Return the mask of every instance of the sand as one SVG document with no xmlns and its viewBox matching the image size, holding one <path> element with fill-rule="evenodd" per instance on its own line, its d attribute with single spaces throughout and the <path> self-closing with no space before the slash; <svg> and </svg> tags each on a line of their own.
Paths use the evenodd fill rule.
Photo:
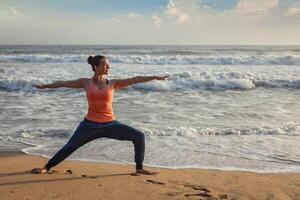
<svg viewBox="0 0 300 200">
<path fill-rule="evenodd" d="M 130 174 L 134 172 L 134 165 L 129 165 L 100 163 L 66 160 L 53 168 L 56 172 L 52 174 L 31 174 L 30 169 L 37 167 L 42 167 L 48 159 L 38 156 L 27 155 L 19 152 L 0 152 L 0 200 L 24 200 L 65 199 L 112 200 L 121 199 L 136 200 L 151 199 L 155 200 L 168 199 L 183 199 L 187 200 L 192 199 L 242 199 L 287 200 L 291 199 L 300 200 L 300 173 L 260 173 L 233 171 L 228 171 L 205 169 L 177 169 L 155 168 L 146 167 L 144 168 L 161 173 L 153 176 L 146 175 L 134 176 Z M 70 169 L 72 173 L 66 171 Z"/>
</svg>

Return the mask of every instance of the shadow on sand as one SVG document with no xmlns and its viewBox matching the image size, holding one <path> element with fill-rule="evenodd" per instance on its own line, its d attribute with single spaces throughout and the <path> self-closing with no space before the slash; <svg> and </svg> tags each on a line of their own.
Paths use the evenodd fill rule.
<svg viewBox="0 0 300 200">
<path fill-rule="evenodd" d="M 5 186 L 14 185 L 27 184 L 31 184 L 47 182 L 67 181 L 68 181 L 84 179 L 88 179 L 93 178 L 93 179 L 100 178 L 118 176 L 125 176 L 132 175 L 132 173 L 123 173 L 113 174 L 94 176 L 85 175 L 83 174 L 79 175 L 75 175 L 77 177 L 74 177 L 74 175 L 69 175 L 64 173 L 58 173 L 60 174 L 64 174 L 69 176 L 66 178 L 49 179 L 35 180 L 28 180 L 24 181 L 12 182 L 6 183 L 0 182 L 0 187 Z M 23 172 L 5 173 L 0 174 L 0 177 L 14 176 L 21 175 L 33 175 L 30 171 L 27 171 Z M 38 174 L 37 176 L 44 176 L 47 174 Z M 48 175 L 47 178 L 49 177 Z"/>
</svg>

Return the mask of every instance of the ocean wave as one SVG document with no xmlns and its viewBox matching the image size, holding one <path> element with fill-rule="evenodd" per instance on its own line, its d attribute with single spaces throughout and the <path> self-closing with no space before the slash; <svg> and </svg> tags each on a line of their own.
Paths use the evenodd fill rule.
<svg viewBox="0 0 300 200">
<path fill-rule="evenodd" d="M 210 91 L 219 90 L 245 90 L 254 89 L 259 87 L 272 88 L 283 88 L 300 89 L 300 79 L 286 79 L 278 78 L 258 77 L 257 75 L 250 73 L 228 72 L 221 72 L 212 74 L 205 71 L 198 74 L 194 74 L 186 72 L 184 73 L 174 74 L 166 81 L 154 81 L 135 85 L 132 87 L 138 90 L 161 91 L 174 91 L 197 90 L 212 90 Z"/>
<path fill-rule="evenodd" d="M 239 55 L 235 54 L 229 55 L 220 55 L 109 55 L 108 57 L 111 63 L 138 64 L 146 64 L 155 65 L 170 64 L 183 65 L 190 64 L 213 65 L 300 65 L 300 54 L 264 54 L 260 55 L 256 54 L 244 54 Z M 67 63 L 80 62 L 85 63 L 88 56 L 87 54 L 65 54 L 61 55 L 49 54 L 4 54 L 0 56 L 0 62 L 39 63 Z"/>
<path fill-rule="evenodd" d="M 0 80 L 0 91 L 21 91 L 28 92 L 33 90 L 32 84 L 30 81 L 22 80 Z"/>
<path fill-rule="evenodd" d="M 291 122 L 283 126 L 273 127 L 269 126 L 255 127 L 251 127 L 229 128 L 213 128 L 215 127 L 209 128 L 204 128 L 202 127 L 194 128 L 182 126 L 176 127 L 168 127 L 164 129 L 153 129 L 145 128 L 141 127 L 140 129 L 147 134 L 151 136 L 182 136 L 197 137 L 203 135 L 218 135 L 222 136 L 233 135 L 298 135 L 297 131 L 296 131 L 300 124 L 298 123 Z"/>
<path fill-rule="evenodd" d="M 167 80 L 163 81 L 153 81 L 145 83 L 136 84 L 131 87 L 136 90 L 155 91 L 188 91 L 192 90 L 199 91 L 203 90 L 208 91 L 223 90 L 248 90 L 257 88 L 261 87 L 268 88 L 281 88 L 300 89 L 300 79 L 287 79 L 279 78 L 260 77 L 257 75 L 250 73 L 230 72 L 226 72 L 211 73 L 205 71 L 198 73 L 190 73 L 186 72 L 174 74 L 170 76 Z M 31 85 L 35 83 L 33 81 L 23 80 L 0 80 L 0 90 L 5 91 L 18 91 L 31 92 L 38 90 Z M 60 88 L 58 89 L 47 89 L 42 91 L 46 92 L 53 91 L 57 91 L 62 92 L 71 90 L 68 88 Z"/>
<path fill-rule="evenodd" d="M 156 64 L 160 65 L 165 64 L 171 64 L 182 65 L 191 64 L 212 65 L 296 65 L 300 64 L 300 55 L 194 55 L 190 55 L 160 56 L 145 55 L 143 56 L 127 56 L 113 55 L 109 57 L 111 62 L 116 63 L 144 64 Z"/>
<path fill-rule="evenodd" d="M 36 88 L 31 84 L 37 84 L 37 82 L 24 80 L 0 80 L 0 91 L 13 92 L 38 92 L 36 91 L 43 92 L 64 92 L 72 90 L 73 91 L 74 89 L 67 88 L 49 89 L 41 90 Z"/>
<path fill-rule="evenodd" d="M 39 129 L 29 128 L 27 129 L 21 129 L 17 130 L 14 134 L 10 135 L 12 137 L 16 137 L 20 139 L 41 139 L 39 138 L 48 139 L 55 139 L 53 138 L 62 139 L 66 139 L 73 133 L 72 130 L 62 129 L 55 129 L 47 128 Z"/>
<path fill-rule="evenodd" d="M 287 124 L 282 126 L 273 126 L 252 127 L 226 128 L 204 127 L 192 127 L 180 126 L 176 127 L 154 128 L 150 128 L 140 127 L 138 128 L 147 135 L 152 136 L 160 136 L 167 137 L 171 136 L 188 137 L 198 138 L 200 136 L 210 135 L 214 136 L 218 136 L 241 135 L 239 136 L 248 135 L 298 135 L 297 129 L 300 127 L 300 123 L 291 122 Z M 73 134 L 73 130 L 65 129 L 58 129 L 44 128 L 40 129 L 30 128 L 25 129 L 19 129 L 14 133 L 7 136 L 5 135 L 1 136 L 7 138 L 11 141 L 38 141 L 42 140 L 45 141 L 54 139 L 67 140 Z"/>
<path fill-rule="evenodd" d="M 71 55 L 67 55 L 69 54 L 64 55 L 60 55 L 42 54 L 12 54 L 10 55 L 0 55 L 0 62 L 4 62 L 6 63 L 10 62 L 25 63 L 60 63 L 85 62 L 87 58 L 87 55 L 79 54 L 81 55 L 75 55 L 77 54 Z"/>
</svg>

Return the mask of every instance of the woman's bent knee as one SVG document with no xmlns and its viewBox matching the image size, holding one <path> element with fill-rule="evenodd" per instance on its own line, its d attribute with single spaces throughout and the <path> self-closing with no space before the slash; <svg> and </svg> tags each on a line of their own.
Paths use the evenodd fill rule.
<svg viewBox="0 0 300 200">
<path fill-rule="evenodd" d="M 145 142 L 145 137 L 144 133 L 143 133 L 139 131 L 135 133 L 137 134 L 134 135 L 134 141 L 132 142 L 136 142 L 143 143 Z"/>
</svg>

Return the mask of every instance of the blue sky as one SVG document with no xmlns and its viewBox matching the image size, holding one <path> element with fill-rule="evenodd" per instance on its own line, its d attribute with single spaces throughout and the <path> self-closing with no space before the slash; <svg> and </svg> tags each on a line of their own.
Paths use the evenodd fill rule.
<svg viewBox="0 0 300 200">
<path fill-rule="evenodd" d="M 111 15 L 116 14 L 122 12 L 126 12 L 134 10 L 139 12 L 148 14 L 157 9 L 167 4 L 168 0 L 152 0 L 148 1 L 136 0 L 9 0 L 3 0 L 8 5 L 9 5 L 31 9 L 36 11 L 41 10 L 56 10 L 63 11 L 69 13 L 83 14 L 94 13 L 99 13 L 99 15 Z"/>
<path fill-rule="evenodd" d="M 30 8 L 37 11 L 44 8 L 52 10 L 61 10 L 65 12 L 80 14 L 85 14 L 99 12 L 99 15 L 111 15 L 116 14 L 122 12 L 128 12 L 134 10 L 134 11 L 143 13 L 146 15 L 150 14 L 154 11 L 159 9 L 167 4 L 169 0 L 151 0 L 147 1 L 137 0 L 83 0 L 13 0 L 9 1 L 7 0 L 3 0 L 8 4 L 6 5 L 18 6 L 26 8 Z M 233 8 L 237 4 L 238 0 L 204 0 L 200 1 L 204 6 L 208 6 L 219 10 L 225 10 Z"/>
<path fill-rule="evenodd" d="M 218 10 L 229 10 L 233 8 L 237 5 L 238 1 L 239 0 L 204 0 L 202 1 L 203 5 L 209 6 Z"/>
<path fill-rule="evenodd" d="M 146 1 L 136 0 L 18 0 L 0 0 L 0 44 L 205 44 L 300 44 L 300 0 L 152 0 Z"/>
<path fill-rule="evenodd" d="M 12 5 L 25 7 L 29 7 L 37 9 L 55 9 L 62 10 L 70 12 L 88 13 L 93 12 L 104 12 L 108 13 L 108 12 L 112 13 L 121 12 L 135 10 L 141 12 L 150 13 L 164 6 L 168 3 L 168 0 L 151 0 L 147 1 L 139 0 L 86 0 L 88 1 L 80 0 L 9 0 L 4 0 L 8 5 Z M 237 4 L 238 0 L 201 0 L 202 4 L 206 6 L 210 6 L 219 10 L 224 10 L 232 8 Z"/>
</svg>

